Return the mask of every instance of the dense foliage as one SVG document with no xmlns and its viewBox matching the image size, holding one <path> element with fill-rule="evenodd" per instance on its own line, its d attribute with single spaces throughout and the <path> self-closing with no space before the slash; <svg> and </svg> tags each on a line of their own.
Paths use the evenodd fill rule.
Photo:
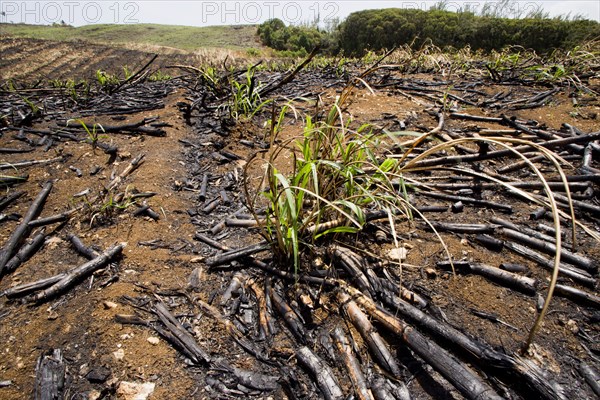
<svg viewBox="0 0 600 400">
<path fill-rule="evenodd" d="M 257 32 L 262 43 L 276 50 L 296 52 L 303 54 L 312 51 L 315 47 L 320 46 L 328 47 L 327 42 L 330 36 L 325 32 L 316 27 L 302 26 L 287 26 L 279 19 L 275 18 L 267 21 L 259 26 Z"/>
<path fill-rule="evenodd" d="M 339 26 L 339 46 L 347 55 L 361 55 L 367 50 L 379 50 L 409 43 L 418 48 L 429 39 L 439 47 L 450 46 L 461 48 L 468 45 L 472 48 L 488 51 L 510 45 L 520 45 L 544 54 L 558 48 L 569 48 L 577 45 L 588 39 L 597 38 L 600 34 L 600 24 L 594 21 L 578 19 L 572 20 L 561 18 L 529 18 L 517 19 L 492 16 L 479 16 L 472 12 L 453 12 L 433 9 L 428 11 L 413 9 L 385 9 L 381 10 L 367 10 L 353 13 Z"/>
</svg>

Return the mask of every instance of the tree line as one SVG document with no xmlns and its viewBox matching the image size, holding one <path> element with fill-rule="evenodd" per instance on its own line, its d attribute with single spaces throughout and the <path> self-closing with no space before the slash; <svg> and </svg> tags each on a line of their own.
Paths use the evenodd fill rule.
<svg viewBox="0 0 600 400">
<path fill-rule="evenodd" d="M 475 50 L 480 49 L 485 51 L 498 50 L 509 45 L 519 45 L 540 53 L 548 53 L 556 49 L 570 49 L 588 40 L 600 38 L 600 23 L 583 19 L 549 18 L 543 13 L 533 17 L 521 18 L 509 18 L 492 15 L 479 15 L 471 11 L 453 12 L 435 8 L 428 10 L 390 8 L 386 9 L 361 11 L 352 13 L 334 29 L 326 30 L 321 29 L 315 24 L 311 26 L 286 26 L 281 20 L 275 19 L 266 22 L 259 26 L 258 34 L 263 44 L 278 50 L 307 52 L 319 44 L 329 54 L 342 53 L 349 56 L 359 56 L 370 50 L 375 51 L 403 45 L 409 45 L 418 48 L 428 41 L 441 48 L 449 46 L 460 48 L 468 46 Z"/>
</svg>

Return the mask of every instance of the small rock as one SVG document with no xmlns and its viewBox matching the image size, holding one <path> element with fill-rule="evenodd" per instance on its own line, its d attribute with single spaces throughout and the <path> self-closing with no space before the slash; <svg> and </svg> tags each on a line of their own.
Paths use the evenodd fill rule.
<svg viewBox="0 0 600 400">
<path fill-rule="evenodd" d="M 47 318 L 49 320 L 54 320 L 58 319 L 59 315 L 58 314 L 55 310 L 51 310 Z"/>
<path fill-rule="evenodd" d="M 311 262 L 311 265 L 316 269 L 318 269 L 323 268 L 324 264 L 324 262 L 322 258 L 318 256 L 314 258 L 313 258 Z"/>
<path fill-rule="evenodd" d="M 427 267 L 429 268 L 425 268 L 425 272 L 428 277 L 432 279 L 436 277 L 437 277 L 437 271 L 435 269 L 431 268 Z"/>
<path fill-rule="evenodd" d="M 576 321 L 575 321 L 571 319 L 567 322 L 567 326 L 569 329 L 573 334 L 577 334 L 579 332 L 579 328 Z"/>
<path fill-rule="evenodd" d="M 45 245 L 50 249 L 55 249 L 56 247 L 64 242 L 63 240 L 57 237 L 53 236 L 45 241 Z"/>
<path fill-rule="evenodd" d="M 97 400 L 101 398 L 102 394 L 102 393 L 96 390 L 93 390 L 88 393 L 87 398 L 89 400 Z"/>
<path fill-rule="evenodd" d="M 146 383 L 138 383 L 122 381 L 119 385 L 117 392 L 117 398 L 124 400 L 146 400 L 150 394 L 152 394 L 155 388 L 155 383 L 148 382 Z"/>
<path fill-rule="evenodd" d="M 394 248 L 389 251 L 388 256 L 394 261 L 400 260 L 400 262 L 402 262 L 406 260 L 407 254 L 407 249 L 404 247 L 397 247 L 399 248 Z"/>
<path fill-rule="evenodd" d="M 87 373 L 86 378 L 90 383 L 102 383 L 106 382 L 109 377 L 110 377 L 111 373 L 110 369 L 106 368 L 107 367 L 99 366 L 101 367 L 96 367 L 92 369 Z"/>
<path fill-rule="evenodd" d="M 117 351 L 113 352 L 113 356 L 114 356 L 116 360 L 123 360 L 125 355 L 125 353 L 123 349 L 118 349 Z"/>
<path fill-rule="evenodd" d="M 115 303 L 110 301 L 104 301 L 103 304 L 104 308 L 108 310 L 109 309 L 113 309 L 117 307 L 119 305 Z"/>
<path fill-rule="evenodd" d="M 85 376 L 90 372 L 90 368 L 88 364 L 86 363 L 85 363 L 81 365 L 79 369 L 79 373 L 81 376 Z"/>
<path fill-rule="evenodd" d="M 147 340 L 150 344 L 155 345 L 157 345 L 160 341 L 160 339 L 156 337 L 148 337 Z"/>
</svg>

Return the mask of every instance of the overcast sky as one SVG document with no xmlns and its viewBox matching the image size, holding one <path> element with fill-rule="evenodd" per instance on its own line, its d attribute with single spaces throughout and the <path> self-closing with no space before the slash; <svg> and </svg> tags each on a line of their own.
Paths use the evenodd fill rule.
<svg viewBox="0 0 600 400">
<path fill-rule="evenodd" d="M 277 16 L 288 24 L 313 21 L 319 16 L 322 23 L 338 17 L 341 21 L 352 12 L 364 9 L 371 9 L 395 7 L 428 10 L 436 1 L 421 0 L 409 1 L 317 1 L 313 0 L 279 1 L 270 0 L 260 1 L 233 1 L 161 0 L 125 1 L 108 0 L 86 1 L 22 1 L 0 0 L 1 22 L 48 24 L 61 21 L 78 26 L 97 23 L 153 23 L 196 26 L 243 24 L 256 24 Z M 600 21 L 600 0 L 540 0 L 538 1 L 515 1 L 510 13 L 517 16 L 541 9 L 552 16 L 565 15 L 580 15 L 585 18 Z M 500 1 L 457 1 L 447 0 L 447 9 L 454 11 L 459 10 L 466 5 L 480 9 L 485 4 L 498 5 Z"/>
</svg>

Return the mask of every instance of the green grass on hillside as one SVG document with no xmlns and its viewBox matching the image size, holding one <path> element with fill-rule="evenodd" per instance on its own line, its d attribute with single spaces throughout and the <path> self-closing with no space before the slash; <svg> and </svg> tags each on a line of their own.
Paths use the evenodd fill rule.
<svg viewBox="0 0 600 400">
<path fill-rule="evenodd" d="M 159 45 L 190 51 L 209 47 L 235 50 L 246 49 L 260 46 L 256 36 L 256 26 L 252 25 L 224 26 L 197 27 L 151 24 L 131 24 L 125 25 L 105 24 L 89 25 L 80 27 L 15 24 L 2 23 L 0 27 L 0 34 L 7 35 L 60 41 L 69 40 L 83 40 L 96 43 L 133 43 Z"/>
</svg>

